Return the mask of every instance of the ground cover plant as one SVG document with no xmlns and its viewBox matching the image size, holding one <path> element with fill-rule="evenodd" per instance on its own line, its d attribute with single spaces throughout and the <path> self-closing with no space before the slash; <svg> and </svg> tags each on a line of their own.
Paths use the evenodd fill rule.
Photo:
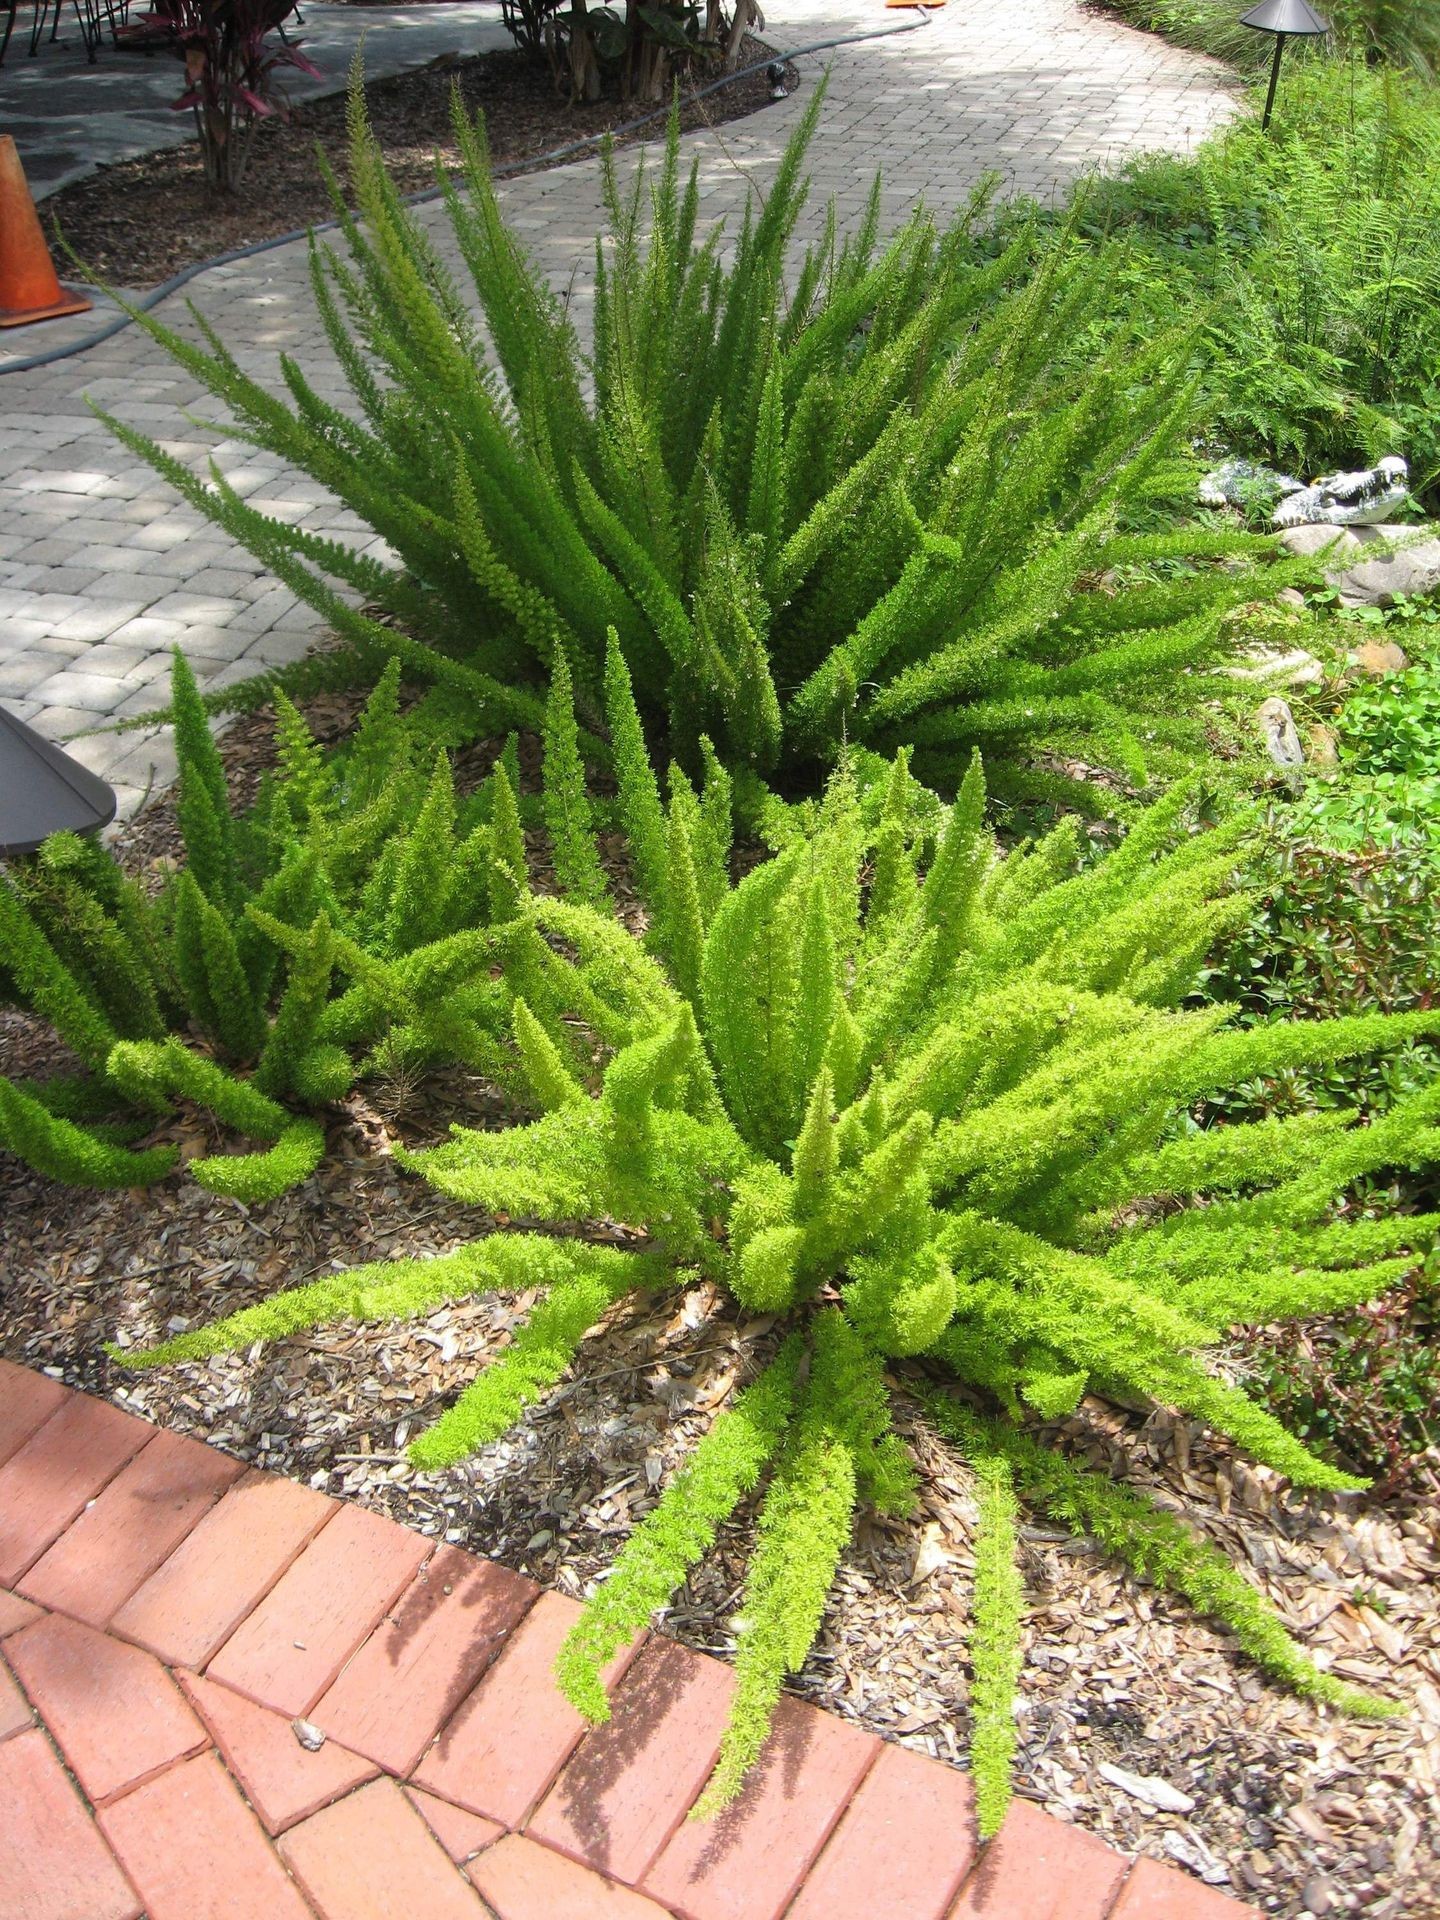
<svg viewBox="0 0 1440 1920">
<path fill-rule="evenodd" d="M 1179 1009 L 1207 947 L 1249 909 L 1231 890 L 1239 826 L 1188 832 L 1183 791 L 1151 811 L 1114 854 L 1079 871 L 1074 821 L 1001 861 L 994 854 L 978 762 L 938 823 L 899 754 L 884 794 L 865 803 L 842 765 L 816 814 L 777 854 L 732 884 L 724 779 L 702 800 L 677 768 L 667 809 L 651 770 L 619 647 L 611 643 L 608 682 L 621 814 L 650 927 L 642 940 L 609 912 L 581 788 L 555 758 L 548 801 L 564 898 L 539 897 L 498 849 L 526 958 L 506 971 L 514 1058 L 538 1118 L 403 1156 L 443 1194 L 535 1226 L 491 1233 L 438 1258 L 377 1263 L 289 1290 L 142 1352 L 114 1350 L 126 1367 L 197 1359 L 341 1318 L 384 1322 L 493 1286 L 536 1288 L 542 1297 L 510 1346 L 409 1449 L 417 1466 L 440 1470 L 500 1435 L 568 1368 L 587 1332 L 627 1295 L 709 1277 L 773 1328 L 757 1374 L 680 1471 L 586 1608 L 559 1660 L 561 1684 L 592 1720 L 607 1714 L 602 1668 L 710 1549 L 720 1524 L 763 1483 L 743 1612 L 736 1703 L 702 1813 L 730 1800 L 755 1762 L 784 1679 L 806 1659 L 859 1503 L 905 1512 L 914 1474 L 890 1421 L 891 1368 L 919 1361 L 930 1415 L 974 1463 L 983 1486 L 973 1754 L 985 1834 L 996 1830 L 1007 1792 L 1018 1607 L 1011 1517 L 1017 1488 L 1226 1622 L 1249 1654 L 1300 1692 L 1342 1708 L 1381 1708 L 1310 1664 L 1238 1572 L 1174 1518 L 1047 1451 L 1032 1423 L 1072 1412 L 1088 1390 L 1157 1399 L 1199 1417 L 1303 1488 L 1357 1486 L 1200 1358 L 1228 1331 L 1366 1301 L 1410 1272 L 1437 1216 L 1352 1222 L 1331 1213 L 1336 1194 L 1374 1169 L 1433 1161 L 1440 1146 L 1440 1083 L 1421 1088 L 1363 1127 L 1345 1110 L 1198 1129 L 1187 1117 L 1208 1092 L 1263 1074 L 1331 1065 L 1440 1029 L 1440 1010 L 1232 1028 L 1224 1008 Z M 590 1243 L 576 1224 L 606 1219 L 646 1230 L 637 1251 Z"/>
<path fill-rule="evenodd" d="M 1331 718 L 1340 744 L 1340 767 L 1272 811 L 1248 858 L 1255 906 L 1245 923 L 1219 945 L 1202 976 L 1205 994 L 1233 1005 L 1244 1023 L 1426 1007 L 1440 995 L 1440 926 L 1434 913 L 1440 866 L 1435 806 L 1440 766 L 1435 676 L 1440 607 L 1415 600 L 1393 608 L 1331 614 L 1331 626 L 1344 637 L 1402 638 L 1414 659 L 1409 669 L 1353 686 Z M 1437 1272 L 1434 1253 L 1401 1287 L 1361 1309 L 1320 1320 L 1303 1330 L 1279 1329 L 1256 1342 L 1249 1363 L 1270 1407 L 1328 1456 L 1372 1476 L 1379 1494 L 1412 1496 L 1434 1487 L 1440 1460 L 1440 1365 L 1435 1346 Z M 1440 1051 L 1419 1038 L 1378 1056 L 1258 1078 L 1211 1097 L 1210 1112 L 1241 1120 L 1345 1109 L 1380 1116 L 1440 1075 Z M 1433 1168 L 1356 1181 L 1345 1200 L 1353 1218 L 1430 1212 L 1440 1199 Z"/>
<path fill-rule="evenodd" d="M 177 655 L 172 694 L 179 768 L 178 816 L 186 858 L 153 898 L 104 850 L 71 834 L 52 836 L 32 859 L 12 862 L 0 885 L 0 999 L 42 1017 L 83 1065 L 83 1073 L 23 1083 L 0 1077 L 0 1143 L 47 1176 L 83 1186 L 135 1186 L 164 1177 L 178 1162 L 174 1145 L 131 1146 L 182 1105 L 263 1146 L 251 1153 L 220 1152 L 189 1161 L 188 1174 L 210 1190 L 252 1202 L 273 1197 L 313 1172 L 325 1144 L 319 1111 L 339 1100 L 359 1077 L 458 1060 L 481 1068 L 497 1064 L 496 1024 L 506 1010 L 489 979 L 487 867 L 493 839 L 519 834 L 512 787 L 502 766 L 482 794 L 458 804 L 448 760 L 421 725 L 399 714 L 397 671 L 383 676 L 346 751 L 323 755 L 283 693 L 277 700 L 279 768 L 252 809 L 236 818 L 194 678 Z"/>
<path fill-rule="evenodd" d="M 1128 517 L 1151 509 L 1189 420 L 1188 345 L 1167 331 L 1142 341 L 1121 329 L 1098 357 L 1076 351 L 1111 267 L 1082 248 L 1052 248 L 1037 262 L 1026 231 L 989 263 L 978 261 L 965 221 L 941 233 L 922 212 L 882 244 L 875 198 L 860 233 L 840 246 L 832 230 L 786 281 L 787 247 L 804 198 L 802 158 L 822 100 L 818 89 L 759 214 L 749 211 L 727 264 L 718 230 L 701 236 L 697 176 L 681 186 L 675 129 L 657 178 L 625 195 L 607 162 L 610 237 L 598 249 L 594 332 L 588 356 L 565 310 L 501 220 L 479 127 L 457 118 L 464 178 L 446 187 L 448 214 L 491 340 L 488 347 L 417 220 L 398 203 L 354 99 L 352 174 L 364 225 L 344 217 L 348 258 L 316 245 L 313 293 L 356 405 L 354 418 L 317 396 L 300 366 L 284 361 L 285 399 L 249 379 L 203 319 L 204 348 L 137 317 L 235 416 L 228 432 L 313 473 L 384 537 L 399 558 L 393 567 L 265 516 L 214 478 L 208 485 L 131 428 L 110 422 L 121 438 L 321 612 L 370 666 L 400 651 L 407 670 L 470 693 L 479 731 L 537 725 L 544 678 L 564 657 L 586 722 L 598 715 L 608 628 L 615 628 L 650 736 L 697 776 L 702 731 L 731 771 L 791 782 L 819 777 L 843 740 L 915 749 L 917 772 L 953 787 L 974 747 L 984 749 L 996 789 L 1058 788 L 1033 757 L 1071 753 L 1144 780 L 1203 739 L 1196 703 L 1227 684 L 1208 672 L 1227 648 L 1226 615 L 1296 576 L 1281 564 L 1255 577 L 1266 544 L 1235 530 L 1135 530 Z M 336 581 L 391 617 L 383 624 L 345 602 Z"/>
<path fill-rule="evenodd" d="M 1265 133 L 1249 118 L 1234 123 L 1189 159 L 1148 156 L 1090 190 L 1082 216 L 1091 232 L 1128 240 L 1113 282 L 1123 311 L 1139 302 L 1165 318 L 1189 309 L 1202 319 L 1206 361 L 1196 416 L 1215 444 L 1313 475 L 1368 464 L 1390 452 L 1409 458 L 1415 497 L 1433 507 L 1440 503 L 1440 256 L 1433 239 L 1440 223 L 1440 88 L 1327 60 L 1288 78 L 1284 112 Z"/>
<path fill-rule="evenodd" d="M 1440 7 L 1435 0 L 1330 0 L 1323 12 L 1332 29 L 1330 40 L 1311 50 L 1301 39 L 1289 41 L 1286 61 L 1323 60 L 1333 47 L 1370 65 L 1386 64 L 1409 68 L 1429 78 L 1440 68 Z M 1274 36 L 1241 26 L 1239 9 L 1229 0 L 1095 0 L 1096 4 L 1119 14 L 1134 24 L 1247 69 L 1269 63 L 1273 54 Z"/>
</svg>

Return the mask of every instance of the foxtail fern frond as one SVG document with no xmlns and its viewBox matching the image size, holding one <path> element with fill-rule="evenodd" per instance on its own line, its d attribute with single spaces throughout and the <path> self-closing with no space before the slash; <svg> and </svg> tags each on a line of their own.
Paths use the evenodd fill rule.
<svg viewBox="0 0 1440 1920">
<path fill-rule="evenodd" d="M 733 773 L 807 775 L 845 742 L 913 746 L 926 777 L 950 781 L 977 747 L 1022 778 L 1056 778 L 1028 764 L 1037 748 L 1063 746 L 1143 784 L 1201 746 L 1197 703 L 1227 686 L 1210 672 L 1227 649 L 1229 613 L 1300 578 L 1305 562 L 1271 566 L 1268 543 L 1239 534 L 1134 532 L 1126 520 L 1149 509 L 1157 468 L 1182 447 L 1192 405 L 1189 337 L 1137 338 L 1108 316 L 1113 261 L 1071 235 L 1045 241 L 1023 229 L 994 261 L 972 242 L 973 206 L 945 231 L 920 210 L 882 240 L 876 198 L 864 230 L 837 248 L 833 228 L 797 262 L 790 247 L 808 189 L 802 170 L 825 90 L 817 87 L 765 196 L 722 252 L 720 229 L 702 227 L 698 172 L 682 184 L 677 118 L 653 183 L 639 165 L 626 192 L 613 154 L 602 159 L 610 243 L 597 252 L 594 327 L 585 341 L 500 212 L 482 126 L 454 105 L 461 167 L 443 193 L 468 288 L 463 292 L 386 175 L 355 74 L 349 116 L 357 220 L 337 197 L 339 243 L 312 247 L 314 298 L 353 404 L 335 407 L 286 359 L 279 393 L 252 376 L 199 315 L 199 340 L 138 309 L 132 315 L 228 412 L 217 433 L 269 452 L 323 484 L 391 550 L 383 561 L 266 515 L 213 472 L 208 482 L 135 428 L 105 417 L 122 440 L 325 618 L 373 672 L 387 656 L 472 703 L 471 735 L 541 724 L 545 681 L 568 673 L 587 716 L 606 680 L 609 635 L 631 671 L 639 724 L 696 778 L 703 734 Z M 654 822 L 633 828 L 642 878 Z"/>
<path fill-rule="evenodd" d="M 221 760 L 191 670 L 177 654 L 171 697 L 179 770 L 176 810 L 185 861 L 153 899 L 102 849 L 59 834 L 0 880 L 0 995 L 46 1021 L 88 1067 L 99 1112 L 131 1109 L 151 1127 L 185 1104 L 263 1145 L 261 1151 L 213 1154 L 189 1161 L 187 1172 L 208 1189 L 256 1204 L 277 1196 L 313 1173 L 324 1150 L 324 1128 L 309 1111 L 342 1100 L 358 1076 L 397 1062 L 457 1061 L 490 1071 L 503 1067 L 512 988 L 492 975 L 496 855 L 518 864 L 512 886 L 525 885 L 523 836 L 506 819 L 501 771 L 484 797 L 460 800 L 447 754 L 431 749 L 426 706 L 401 717 L 397 662 L 382 671 L 352 742 L 322 751 L 293 703 L 276 695 L 277 767 L 248 811 L 232 810 Z M 138 1184 L 162 1178 L 178 1160 L 170 1145 L 131 1151 L 86 1127 L 86 1115 L 56 1111 L 41 1084 L 6 1088 L 0 1143 L 50 1177 L 79 1185 Z M 551 790 L 577 778 L 580 736 L 572 716 L 556 740 Z M 577 806 L 571 843 L 595 862 L 588 809 Z"/>
<path fill-rule="evenodd" d="M 1197 1417 L 1297 1484 L 1327 1490 L 1362 1485 L 1299 1443 L 1262 1405 L 1209 1369 L 1204 1355 L 1233 1327 L 1371 1296 L 1429 1250 L 1434 1221 L 1347 1222 L 1335 1206 L 1358 1179 L 1438 1157 L 1440 1092 L 1421 1089 L 1367 1126 L 1342 1113 L 1293 1128 L 1240 1123 L 1194 1138 L 1196 1104 L 1233 1081 L 1440 1033 L 1440 1011 L 1230 1029 L 1224 1009 L 1186 1010 L 1199 936 L 1233 889 L 1238 830 L 1196 827 L 1184 789 L 1139 822 L 1112 855 L 1084 866 L 1073 826 L 1001 860 L 986 830 L 979 764 L 940 817 L 901 757 L 863 797 L 848 758 L 819 804 L 785 815 L 783 850 L 736 880 L 701 842 L 728 847 L 727 822 L 676 775 L 668 820 L 647 766 L 624 660 L 612 646 L 604 678 L 626 827 L 644 847 L 636 866 L 653 920 L 643 940 L 583 897 L 588 860 L 570 849 L 571 898 L 537 898 L 517 862 L 504 862 L 505 918 L 487 936 L 512 1062 L 541 1117 L 399 1156 L 448 1198 L 553 1228 L 484 1239 L 481 1283 L 536 1286 L 546 1298 L 512 1346 L 411 1449 L 431 1467 L 486 1439 L 559 1378 L 591 1324 L 630 1290 L 710 1279 L 746 1314 L 774 1322 L 781 1349 L 700 1445 L 590 1602 L 560 1660 L 565 1691 L 592 1718 L 604 1715 L 603 1672 L 620 1646 L 659 1611 L 743 1497 L 758 1498 L 757 1535 L 738 1632 L 736 1705 L 702 1812 L 734 1795 L 760 1752 L 777 1698 L 812 1646 L 857 1506 L 907 1511 L 914 1472 L 890 1419 L 888 1372 L 915 1357 L 955 1378 L 969 1396 L 932 1412 L 981 1477 L 974 1760 L 987 1832 L 1003 1810 L 1018 1627 L 1012 1493 L 1041 1500 L 1235 1627 L 1245 1649 L 1307 1694 L 1350 1709 L 1365 1703 L 1309 1668 L 1239 1575 L 1135 1497 L 1078 1476 L 1031 1435 L 1035 1420 L 1067 1417 L 1089 1393 L 1160 1402 Z M 174 1358 L 355 1311 L 343 1278 L 276 1296 L 239 1320 L 159 1350 Z M 402 1269 L 388 1291 L 363 1274 L 365 1310 L 407 1313 L 434 1297 L 421 1269 Z M 596 1253 L 570 1236 L 584 1222 L 623 1221 L 645 1232 L 642 1254 Z"/>
</svg>

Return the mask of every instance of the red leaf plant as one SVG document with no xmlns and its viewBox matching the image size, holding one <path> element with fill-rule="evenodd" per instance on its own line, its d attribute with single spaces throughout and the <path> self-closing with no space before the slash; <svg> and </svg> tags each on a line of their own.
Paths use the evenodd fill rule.
<svg viewBox="0 0 1440 1920">
<path fill-rule="evenodd" d="M 143 26 L 162 31 L 184 59 L 186 87 L 172 107 L 193 110 L 209 187 L 216 192 L 235 193 L 244 180 L 254 132 L 259 120 L 286 113 L 286 103 L 277 83 L 278 70 L 289 67 L 319 79 L 319 70 L 281 31 L 284 21 L 296 11 L 297 0 L 163 0 Z"/>
</svg>

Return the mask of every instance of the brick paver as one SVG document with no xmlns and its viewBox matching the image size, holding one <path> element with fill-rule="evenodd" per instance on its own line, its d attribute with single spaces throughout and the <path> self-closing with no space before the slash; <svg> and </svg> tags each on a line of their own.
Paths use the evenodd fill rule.
<svg viewBox="0 0 1440 1920">
<path fill-rule="evenodd" d="M 410 1786 L 405 1789 L 407 1796 L 422 1816 L 454 1863 L 463 1866 L 504 1834 L 505 1830 L 500 1824 L 469 1812 L 420 1789 Z"/>
<path fill-rule="evenodd" d="M 260 1826 L 214 1754 L 207 1752 L 176 1767 L 98 1813 L 101 1829 L 142 1894 L 149 1920 L 313 1920 L 313 1916 L 289 1877 Z"/>
<path fill-rule="evenodd" d="M 208 1736 L 172 1678 L 153 1656 L 75 1621 L 55 1614 L 6 1641 L 6 1656 L 90 1802 L 101 1805 L 208 1745 Z"/>
<path fill-rule="evenodd" d="M 34 1719 L 30 1706 L 20 1690 L 3 1658 L 0 1656 L 0 1742 L 34 1726 Z"/>
<path fill-rule="evenodd" d="M 295 1716 L 308 1712 L 404 1588 L 431 1550 L 432 1544 L 379 1516 L 356 1507 L 343 1507 L 208 1665 L 209 1675 L 260 1703 Z"/>
<path fill-rule="evenodd" d="M 272 1836 L 313 1814 L 352 1789 L 376 1777 L 378 1766 L 330 1739 L 317 1749 L 308 1748 L 297 1736 L 292 1720 L 213 1682 L 188 1674 L 181 1676 L 182 1688 L 209 1730 L 225 1762 Z"/>
<path fill-rule="evenodd" d="M 1135 1863 L 1112 1910 L 1111 1920 L 1235 1920 L 1237 1906 L 1230 1898 L 1188 1876 L 1148 1858 L 1142 1858 Z"/>
<path fill-rule="evenodd" d="M 588 1735 L 529 1825 L 534 1837 L 627 1884 L 639 1883 L 699 1794 L 717 1756 L 733 1688 L 731 1671 L 668 1641 L 653 1639 L 639 1656 L 614 1695 L 611 1720 Z"/>
<path fill-rule="evenodd" d="M 340 510 L 321 486 L 270 456 L 190 426 L 187 410 L 215 411 L 196 383 L 133 327 L 79 357 L 0 380 L 0 698 L 55 739 L 162 705 L 171 646 L 181 647 L 206 691 L 304 655 L 323 627 L 320 620 L 119 446 L 89 413 L 86 396 L 164 442 L 171 453 L 203 473 L 212 452 L 238 492 L 304 528 L 375 549 L 374 535 Z M 1075 0 L 1017 0 L 1017 5 L 950 6 L 917 31 L 801 56 L 796 94 L 745 121 L 685 136 L 685 156 L 699 159 L 704 215 L 737 225 L 747 194 L 763 191 L 824 67 L 831 71 L 828 101 L 808 160 L 814 186 L 796 235 L 801 244 L 821 234 L 826 199 L 834 195 L 842 231 L 859 219 L 875 168 L 884 167 L 883 216 L 892 223 L 922 195 L 942 218 L 961 208 L 982 176 L 998 172 L 1004 190 L 1051 198 L 1087 170 L 1153 148 L 1186 152 L 1235 111 L 1226 73 L 1213 62 L 1138 33 Z M 306 248 L 301 241 L 203 275 L 186 290 L 249 367 L 279 385 L 278 353 L 294 353 L 324 400 L 347 400 L 308 292 Z M 593 238 L 601 224 L 601 171 L 594 157 L 500 185 L 504 209 L 583 328 L 593 297 Z M 769 15 L 770 38 L 789 48 L 914 22 L 865 0 L 787 0 Z M 115 784 L 123 812 L 135 807 L 151 773 L 163 784 L 175 770 L 170 738 L 155 733 L 91 734 L 76 753 Z M 454 248 L 442 211 L 430 206 L 419 217 L 447 260 Z M 191 328 L 182 301 L 170 300 L 161 314 L 183 333 Z M 637 163 L 631 149 L 616 158 L 623 181 Z M 22 347 L 35 352 L 44 329 L 29 329 Z"/>
<path fill-rule="evenodd" d="M 24 1441 L 0 1470 L 0 1584 L 12 1587 L 150 1437 L 153 1430 L 124 1411 L 98 1400 L 74 1394 Z"/>
<path fill-rule="evenodd" d="M 507 1837 L 473 1863 L 470 1876 L 499 1920 L 570 1920 L 664 1920 L 670 1910 L 518 1834 Z"/>
<path fill-rule="evenodd" d="M 242 1463 L 184 1436 L 163 1432 L 156 1434 L 19 1583 L 23 1595 L 99 1627 L 105 1625 L 121 1604 L 159 1567 L 230 1484 L 244 1472 Z"/>
<path fill-rule="evenodd" d="M 1131 1865 L 1093 1836 L 1017 1802 L 996 1842 L 976 1854 L 971 1787 L 962 1774 L 787 1697 L 760 1770 L 733 1809 L 712 1824 L 688 1819 L 716 1755 L 734 1683 L 730 1668 L 654 1634 L 614 1662 L 611 1722 L 587 1732 L 553 1685 L 553 1660 L 577 1607 L 505 1570 L 268 1475 L 251 1471 L 224 1491 L 233 1461 L 207 1472 L 205 1450 L 161 1445 L 154 1429 L 74 1393 L 27 1395 L 25 1374 L 5 1370 L 6 1407 L 27 1404 L 33 1424 L 0 1477 L 0 1539 L 33 1541 L 40 1483 L 56 1488 L 63 1513 L 32 1576 L 47 1608 L 0 1589 L 0 1920 L 295 1920 L 781 1920 L 1184 1920 L 1241 1920 L 1248 1910 L 1155 1860 Z M 169 1552 L 103 1631 L 89 1623 L 165 1548 Z M 154 1539 L 145 1489 L 156 1495 L 162 1538 Z"/>
<path fill-rule="evenodd" d="M 316 1491 L 266 1473 L 252 1471 L 236 1484 L 114 1618 L 111 1629 L 152 1650 L 170 1664 L 200 1669 L 244 1620 L 340 1508 Z"/>
<path fill-rule="evenodd" d="M 4 1589 L 0 1589 L 0 1640 L 40 1617 L 40 1609 L 31 1603 Z"/>
<path fill-rule="evenodd" d="M 312 1719 L 328 1734 L 383 1765 L 390 1774 L 409 1775 L 439 1726 L 445 1724 L 502 1648 L 538 1595 L 534 1584 L 509 1570 L 452 1547 L 437 1552 L 314 1708 Z"/>
<path fill-rule="evenodd" d="M 138 1920 L 142 1906 L 61 1767 L 43 1732 L 37 1729 L 0 1744 L 0 1912 L 9 1920 Z"/>
<path fill-rule="evenodd" d="M 563 1639 L 581 1612 L 576 1602 L 549 1592 L 538 1599 L 502 1655 L 471 1698 L 446 1725 L 415 1774 L 416 1783 L 459 1805 L 518 1828 L 549 1788 L 584 1732 L 584 1722 L 554 1686 L 553 1665 Z M 632 1656 L 627 1648 L 606 1671 L 612 1686 Z"/>
<path fill-rule="evenodd" d="M 787 1916 L 787 1920 L 872 1920 L 889 1905 L 908 1920 L 944 1920 L 974 1858 L 972 1789 L 966 1777 L 901 1747 L 887 1745 L 862 1783 Z"/>
<path fill-rule="evenodd" d="M 412 1804 L 393 1781 L 380 1779 L 291 1830 L 279 1843 L 283 1856 L 323 1920 L 462 1920 L 488 1920 L 485 1907 Z"/>
<path fill-rule="evenodd" d="M 1014 1801 L 1001 1829 L 966 1882 L 952 1912 L 952 1920 L 1014 1920 L 1104 1920 L 1110 1912 L 1125 1869 L 1125 1862 L 1091 1834 L 1052 1819 L 1025 1801 Z"/>
<path fill-rule="evenodd" d="M 760 1764 L 738 1801 L 716 1822 L 684 1821 L 644 1880 L 644 1888 L 687 1920 L 779 1920 L 881 1749 L 877 1738 L 794 1699 L 783 1699 L 777 1711 L 771 1740 Z"/>
<path fill-rule="evenodd" d="M 0 1465 L 7 1461 L 65 1401 L 67 1394 L 63 1384 L 0 1359 Z"/>
</svg>

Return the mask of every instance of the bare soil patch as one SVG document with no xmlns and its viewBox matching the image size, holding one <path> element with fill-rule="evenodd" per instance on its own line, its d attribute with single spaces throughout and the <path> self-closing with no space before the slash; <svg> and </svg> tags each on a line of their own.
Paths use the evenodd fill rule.
<svg viewBox="0 0 1440 1920">
<path fill-rule="evenodd" d="M 48 231 L 60 234 L 92 273 L 109 285 L 141 290 L 153 286 L 196 262 L 330 220 L 335 212 L 315 155 L 322 148 L 349 196 L 344 95 L 296 104 L 288 120 L 273 119 L 258 127 L 244 188 L 232 197 L 215 196 L 206 186 L 199 150 L 193 143 L 116 164 L 49 197 L 41 209 Z M 495 167 L 534 172 L 563 162 L 544 157 L 561 147 L 611 131 L 618 146 L 657 136 L 664 119 L 628 135 L 619 130 L 653 109 L 612 99 L 573 106 L 555 93 L 549 75 L 512 50 L 467 58 L 442 56 L 422 70 L 373 82 L 366 89 L 371 120 L 398 189 L 408 196 L 436 186 L 436 163 L 457 161 L 451 118 L 451 89 L 458 87 L 470 115 L 483 111 Z M 682 99 L 681 126 L 687 131 L 744 117 L 770 104 L 770 84 L 762 70 L 701 99 Z M 747 38 L 740 66 L 766 59 L 772 50 Z"/>
</svg>

